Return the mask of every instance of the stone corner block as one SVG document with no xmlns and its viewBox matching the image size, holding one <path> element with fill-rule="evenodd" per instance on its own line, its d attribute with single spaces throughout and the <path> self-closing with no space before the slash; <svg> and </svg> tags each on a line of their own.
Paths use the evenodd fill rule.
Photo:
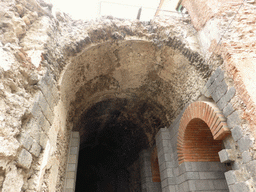
<svg viewBox="0 0 256 192">
<path fill-rule="evenodd" d="M 237 182 L 238 182 L 239 178 L 239 174 L 237 170 L 232 170 L 228 171 L 224 173 L 225 175 L 226 180 L 228 185 L 231 185 Z"/>
<path fill-rule="evenodd" d="M 231 103 L 228 103 L 226 107 L 224 107 L 223 112 L 224 116 L 227 118 L 230 114 L 234 112 L 234 109 Z"/>
<path fill-rule="evenodd" d="M 210 89 L 207 89 L 204 94 L 205 97 L 210 98 L 211 98 L 211 94 L 209 90 Z"/>
<path fill-rule="evenodd" d="M 252 148 L 252 146 L 254 142 L 250 137 L 251 136 L 245 135 L 247 136 L 244 136 L 240 139 L 238 141 L 239 150 L 242 152 L 247 151 L 251 146 Z"/>
<path fill-rule="evenodd" d="M 35 141 L 32 145 L 31 150 L 30 148 L 30 153 L 35 156 L 38 157 L 40 154 L 41 150 L 41 146 L 36 142 Z"/>
<path fill-rule="evenodd" d="M 32 156 L 26 149 L 22 149 L 18 157 L 18 162 L 17 160 L 18 165 L 26 169 L 29 169 L 31 165 L 32 161 Z"/>
<path fill-rule="evenodd" d="M 244 164 L 249 163 L 252 159 L 251 153 L 248 151 L 244 151 L 242 154 L 242 159 Z"/>
<path fill-rule="evenodd" d="M 67 179 L 66 182 L 65 187 L 68 189 L 73 189 L 75 184 L 75 180 L 73 179 Z"/>
<path fill-rule="evenodd" d="M 24 133 L 21 133 L 17 138 L 17 139 L 20 143 L 26 150 L 30 150 L 31 146 L 32 146 L 33 140 L 30 136 Z"/>
<path fill-rule="evenodd" d="M 44 94 L 45 98 L 49 104 L 51 108 L 55 105 L 56 99 L 57 98 L 53 95 L 56 95 L 57 88 L 56 87 L 56 83 L 52 76 L 53 75 L 48 74 L 44 74 L 46 75 L 39 81 L 38 86 L 42 93 Z"/>
<path fill-rule="evenodd" d="M 218 108 L 221 110 L 223 110 L 227 104 L 226 99 L 225 101 L 225 97 L 222 97 L 217 103 Z"/>
<path fill-rule="evenodd" d="M 30 112 L 32 116 L 36 119 L 43 115 L 43 114 L 40 107 L 38 103 L 39 93 L 37 93 L 34 99 L 34 101 L 33 105 L 30 109 Z"/>
<path fill-rule="evenodd" d="M 239 118 L 239 113 L 236 111 L 235 111 L 227 117 L 227 124 L 230 129 L 232 129 L 234 126 L 239 125 L 240 125 L 241 121 L 240 116 Z"/>
<path fill-rule="evenodd" d="M 224 109 L 227 104 L 228 106 L 228 104 L 233 97 L 235 96 L 236 90 L 234 87 L 232 87 L 226 91 L 225 95 L 220 98 L 217 103 L 217 107 L 218 106 L 220 110 L 224 110 Z M 229 110 L 232 110 L 232 107 L 231 109 L 229 105 L 228 108 L 225 109 L 226 110 L 225 113 L 231 113 L 227 115 L 230 115 L 234 110 L 232 112 Z M 224 113 L 225 117 L 228 117 L 225 115 Z"/>
<path fill-rule="evenodd" d="M 39 93 L 38 101 L 37 101 L 40 107 L 42 112 L 47 120 L 48 120 L 51 125 L 52 125 L 54 117 L 54 114 L 50 106 L 42 93 L 40 95 Z"/>
<path fill-rule="evenodd" d="M 39 143 L 44 150 L 45 148 L 48 140 L 48 136 L 44 133 L 42 132 L 40 135 L 40 139 Z"/>
<path fill-rule="evenodd" d="M 224 79 L 224 75 L 225 77 L 224 72 L 224 71 L 220 69 L 217 68 L 215 72 L 216 74 L 217 70 L 219 74 L 217 76 L 215 82 L 216 80 L 217 84 L 220 84 Z"/>
<path fill-rule="evenodd" d="M 170 135 L 169 131 L 167 127 L 163 128 L 161 128 L 156 135 L 155 139 L 156 138 L 157 140 L 161 139 L 159 140 L 169 140 L 170 139 Z"/>
<path fill-rule="evenodd" d="M 225 81 L 222 81 L 212 93 L 212 96 L 213 100 L 217 103 L 226 93 L 228 89 L 228 87 Z"/>
<path fill-rule="evenodd" d="M 232 149 L 225 149 L 221 150 L 220 152 L 218 152 L 220 159 L 221 163 L 227 163 L 235 161 L 235 155 Z"/>
<path fill-rule="evenodd" d="M 206 86 L 202 86 L 204 87 L 200 89 L 200 93 L 206 97 L 209 98 L 211 98 L 211 95 L 208 89 L 207 90 L 207 85 L 204 85 Z"/>
<path fill-rule="evenodd" d="M 256 172 L 255 174 L 256 166 L 256 160 L 254 160 L 250 161 L 250 162 L 246 164 L 246 168 L 252 178 L 256 177 Z"/>
<path fill-rule="evenodd" d="M 212 74 L 209 80 L 209 83 L 212 84 L 216 79 L 222 71 L 220 67 L 218 67 Z"/>
<path fill-rule="evenodd" d="M 79 146 L 80 142 L 79 143 L 79 138 L 72 138 L 70 142 L 70 146 L 73 147 Z"/>
<path fill-rule="evenodd" d="M 206 83 L 205 86 L 207 89 L 210 87 L 212 83 L 215 79 L 215 77 L 213 73 Z"/>
<path fill-rule="evenodd" d="M 235 96 L 236 92 L 236 91 L 235 87 L 231 87 L 227 92 L 225 96 L 225 97 L 226 102 L 228 102 Z"/>
<path fill-rule="evenodd" d="M 235 126 L 231 131 L 232 136 L 234 140 L 234 141 L 238 141 L 243 135 L 243 134 L 241 126 Z"/>
</svg>

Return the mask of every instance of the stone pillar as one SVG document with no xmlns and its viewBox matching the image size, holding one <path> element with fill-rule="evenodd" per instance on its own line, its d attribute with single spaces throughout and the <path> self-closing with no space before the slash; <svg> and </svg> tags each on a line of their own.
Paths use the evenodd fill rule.
<svg viewBox="0 0 256 192">
<path fill-rule="evenodd" d="M 140 166 L 141 182 L 141 186 L 142 192 L 161 192 L 161 186 L 159 182 L 153 182 L 152 178 L 151 163 L 151 150 L 149 149 L 145 150 L 143 150 L 140 154 Z"/>
<path fill-rule="evenodd" d="M 73 192 L 75 191 L 76 177 L 78 163 L 79 149 L 80 143 L 80 139 L 79 132 L 72 132 L 71 135 L 69 147 L 67 164 L 65 181 L 64 192 Z"/>
<path fill-rule="evenodd" d="M 162 192 L 167 192 L 171 191 L 172 192 L 176 192 L 175 184 L 176 184 L 173 170 L 174 168 L 175 162 L 174 164 L 175 159 L 171 156 L 173 155 L 171 144 L 171 139 L 170 134 L 168 129 L 164 128 L 160 129 L 156 136 L 156 143 L 158 154 L 158 159 L 160 171 L 161 181 Z"/>
</svg>

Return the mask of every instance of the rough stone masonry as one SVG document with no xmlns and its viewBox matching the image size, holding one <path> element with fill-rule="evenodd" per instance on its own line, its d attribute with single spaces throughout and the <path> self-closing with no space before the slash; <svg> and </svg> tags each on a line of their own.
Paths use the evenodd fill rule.
<svg viewBox="0 0 256 192">
<path fill-rule="evenodd" d="M 75 179 L 79 182 L 83 178 L 89 179 L 95 177 L 95 191 L 102 189 L 123 189 L 116 183 L 121 183 L 130 191 L 141 191 L 152 188 L 162 191 L 235 191 L 255 191 L 255 88 L 253 83 L 255 76 L 255 8 L 255 2 L 244 2 L 241 10 L 235 14 L 242 2 L 202 1 L 183 1 L 190 15 L 157 17 L 148 22 L 135 21 L 114 18 L 109 16 L 91 21 L 74 20 L 67 14 L 54 10 L 54 6 L 46 0 L 1 0 L 0 5 L 0 180 L 0 191 L 4 192 L 61 191 L 73 191 Z M 177 139 L 182 123 L 180 119 L 188 106 L 196 101 L 211 102 L 221 115 L 221 121 L 226 123 L 228 136 L 222 140 L 223 148 L 216 156 L 219 162 L 185 162 L 180 164 L 178 158 Z M 161 185 L 153 185 L 149 157 L 151 150 L 157 146 Z M 79 161 L 89 165 L 84 169 L 78 163 L 78 148 L 80 147 Z M 236 16 L 228 31 L 222 36 L 233 16 Z M 147 154 L 147 160 L 143 161 L 142 154 Z M 221 37 L 221 47 L 216 47 Z M 83 175 L 83 170 L 89 170 L 87 175 Z M 77 177 L 73 176 L 77 168 Z M 226 170 L 224 163 L 229 166 Z M 105 182 L 97 183 L 100 179 Z M 199 12 L 199 5 L 203 5 Z"/>
</svg>

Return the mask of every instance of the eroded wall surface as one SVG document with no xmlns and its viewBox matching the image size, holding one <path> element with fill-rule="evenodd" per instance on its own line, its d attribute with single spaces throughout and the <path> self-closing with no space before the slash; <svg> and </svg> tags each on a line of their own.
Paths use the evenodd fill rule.
<svg viewBox="0 0 256 192">
<path fill-rule="evenodd" d="M 176 17 L 157 18 L 149 22 L 131 21 L 107 17 L 92 21 L 73 20 L 66 14 L 52 10 L 52 4 L 42 0 L 9 0 L 0 2 L 0 97 L 1 112 L 0 117 L 0 190 L 5 191 L 63 191 L 69 144 L 71 130 L 80 132 L 81 145 L 95 145 L 97 140 L 87 143 L 90 134 L 95 132 L 99 133 L 110 125 L 106 122 L 115 117 L 115 124 L 125 129 L 127 124 L 122 122 L 130 122 L 139 128 L 134 130 L 128 129 L 133 137 L 124 137 L 124 139 L 135 138 L 140 149 L 151 147 L 155 144 L 155 135 L 161 127 L 169 126 L 186 104 L 197 100 L 212 71 L 219 66 L 225 71 L 224 75 L 228 85 L 236 85 L 237 94 L 232 101 L 233 107 L 238 110 L 242 122 L 241 131 L 254 137 L 253 133 L 254 103 L 250 98 L 253 94 L 250 82 L 253 76 L 253 71 L 247 79 L 245 68 L 241 67 L 235 57 L 238 53 L 234 46 L 229 47 L 233 42 L 227 41 L 226 48 L 227 52 L 221 52 L 222 58 L 218 55 L 211 60 L 211 65 L 206 62 L 203 41 L 191 24 L 189 17 L 184 18 Z M 246 38 L 251 59 L 246 63 L 251 70 L 254 55 L 253 43 L 249 46 L 251 40 Z M 108 111 L 106 107 L 100 108 L 105 110 L 103 114 L 99 113 L 97 106 L 104 106 L 104 102 L 113 106 L 113 111 Z M 248 158 L 253 158 L 253 143 L 251 148 L 247 150 Z M 249 18 L 253 27 L 253 17 L 242 18 L 242 13 L 241 21 L 247 22 Z M 251 14 L 253 8 L 249 7 L 243 14 Z M 115 111 L 119 111 L 119 117 L 111 116 Z M 129 144 L 123 147 L 128 150 L 133 145 Z M 245 108 L 247 100 L 250 107 Z M 96 129 L 90 128 L 97 123 Z M 229 54 L 228 50 L 237 54 Z M 225 62 L 222 64 L 223 57 Z"/>
<path fill-rule="evenodd" d="M 214 101 L 223 112 L 226 118 L 234 140 L 234 145 L 237 146 L 239 154 L 236 155 L 233 166 L 235 171 L 231 171 L 226 175 L 228 178 L 228 184 L 231 185 L 230 190 L 254 190 L 255 187 L 250 187 L 254 181 L 254 174 L 251 170 L 255 160 L 255 120 L 254 122 L 255 101 L 254 84 L 255 68 L 251 64 L 256 62 L 254 40 L 255 42 L 255 31 L 251 31 L 256 28 L 255 21 L 255 14 L 256 6 L 255 1 L 243 2 L 245 1 L 228 1 L 224 2 L 220 1 L 183 1 L 183 5 L 187 8 L 190 14 L 192 22 L 197 30 L 197 36 L 206 57 L 213 57 L 216 53 L 222 56 L 224 65 L 221 67 L 225 74 L 219 73 L 224 77 L 226 84 L 234 90 L 236 90 L 235 95 L 230 101 L 230 103 L 225 102 L 226 98 L 219 99 L 213 94 Z M 208 97 L 212 97 L 207 91 L 203 91 Z M 221 155 L 228 156 L 228 150 Z M 211 78 L 214 83 L 214 76 L 218 76 L 218 72 Z M 216 82 L 210 88 L 216 88 Z M 211 82 L 207 82 L 206 87 L 210 86 Z M 230 178 L 238 178 L 231 181 Z M 231 145 L 227 148 L 230 149 Z"/>
<path fill-rule="evenodd" d="M 189 107 L 184 108 L 180 114 L 168 129 L 164 128 L 159 131 L 156 138 L 156 142 L 158 151 L 159 165 L 161 173 L 161 179 L 162 189 L 166 191 L 227 191 L 228 188 L 231 191 L 255 191 L 254 172 L 252 168 L 255 164 L 253 148 L 254 143 L 254 139 L 251 135 L 247 134 L 243 131 L 241 126 L 242 122 L 238 112 L 233 107 L 232 101 L 236 98 L 237 93 L 235 87 L 231 87 L 227 86 L 223 71 L 219 67 L 212 75 L 202 90 L 202 96 L 198 99 L 201 101 L 212 102 L 223 116 L 222 120 L 227 122 L 228 134 L 220 140 L 223 140 L 223 149 L 218 151 L 219 160 L 215 160 L 207 155 L 207 151 L 211 151 L 210 147 L 214 148 L 214 142 L 209 145 L 202 142 L 202 140 L 188 140 L 189 145 L 185 145 L 186 139 L 179 134 L 184 124 L 185 119 L 189 119 L 193 120 L 192 116 L 202 116 L 206 115 L 210 122 L 215 122 L 210 116 L 218 117 L 215 114 L 207 115 L 207 109 L 195 105 L 193 110 Z M 199 147 L 206 152 L 200 153 L 193 149 L 188 152 L 186 157 L 181 155 L 186 152 L 186 147 Z M 190 131 L 187 139 L 198 136 L 199 128 Z M 209 125 L 209 130 L 214 126 Z M 198 142 L 198 146 L 193 144 Z M 210 152 L 217 154 L 216 152 Z"/>
</svg>

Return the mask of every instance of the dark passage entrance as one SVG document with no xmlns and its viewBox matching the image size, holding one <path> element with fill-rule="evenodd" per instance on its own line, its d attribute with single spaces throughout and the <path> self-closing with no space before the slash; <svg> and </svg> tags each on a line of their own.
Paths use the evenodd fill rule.
<svg viewBox="0 0 256 192">
<path fill-rule="evenodd" d="M 96 156 L 98 155 L 103 157 L 100 162 L 96 159 L 93 163 L 92 160 L 94 158 L 88 159 L 88 155 L 90 155 L 90 150 L 86 151 L 82 150 L 80 153 L 82 157 L 78 160 L 82 160 L 85 162 L 80 163 L 79 166 L 77 176 L 76 191 L 81 192 L 79 191 L 98 192 L 128 192 L 129 190 L 129 175 L 128 171 L 124 168 L 122 169 L 118 169 L 114 167 L 106 161 L 105 163 L 103 155 L 104 156 L 105 154 L 108 159 L 106 152 L 101 151 L 99 151 L 94 155 Z M 88 161 L 85 160 L 87 157 Z M 98 154 L 102 152 L 101 155 Z M 110 157 L 109 155 L 109 159 L 110 161 Z"/>
<path fill-rule="evenodd" d="M 84 191 L 85 188 L 87 192 L 106 191 L 111 191 L 115 192 L 117 191 L 128 192 L 129 185 L 128 171 L 125 169 L 138 158 L 138 153 L 141 148 L 137 148 L 138 145 L 136 140 L 131 136 L 131 131 L 127 129 L 123 130 L 122 127 L 116 127 L 110 126 L 104 129 L 101 133 L 98 133 L 92 141 L 88 141 L 86 146 L 80 151 L 77 178 L 76 191 Z M 126 144 L 124 140 L 130 138 L 129 140 L 130 144 Z M 133 125 L 127 125 L 131 127 L 136 127 Z"/>
<path fill-rule="evenodd" d="M 154 142 L 149 140 L 149 135 L 152 139 L 159 129 L 159 128 L 164 126 L 161 119 L 158 116 L 161 115 L 160 108 L 145 102 L 132 102 L 125 99 L 112 99 L 100 102 L 96 104 L 84 113 L 83 117 L 77 127 L 81 137 L 81 141 L 78 165 L 76 185 L 76 192 L 99 192 L 103 191 L 110 192 L 129 192 L 132 185 L 137 182 L 138 178 L 130 178 L 139 174 L 136 174 L 129 172 L 129 168 L 139 157 L 139 152 L 143 149 L 149 148 L 147 147 Z"/>
</svg>

